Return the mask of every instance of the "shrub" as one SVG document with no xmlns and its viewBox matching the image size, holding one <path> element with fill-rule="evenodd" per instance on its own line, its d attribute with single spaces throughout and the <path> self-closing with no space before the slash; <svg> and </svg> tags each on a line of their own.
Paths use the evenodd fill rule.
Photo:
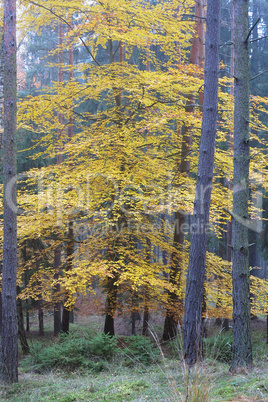
<svg viewBox="0 0 268 402">
<path fill-rule="evenodd" d="M 72 371 L 76 369 L 90 369 L 94 371 L 101 371 L 107 367 L 106 359 L 112 356 L 116 349 L 116 341 L 115 339 L 103 334 L 99 334 L 90 339 L 89 333 L 82 334 L 81 331 L 70 331 L 70 334 L 61 334 L 57 343 L 47 347 L 41 342 L 34 343 L 31 348 L 31 354 L 23 360 L 22 365 L 27 371 L 29 369 L 38 372 L 48 371 L 52 369 L 60 369 L 68 371 Z"/>
<path fill-rule="evenodd" d="M 102 334 L 98 334 L 91 339 L 88 343 L 89 349 L 91 354 L 97 356 L 102 357 L 107 359 L 111 357 L 117 350 L 116 346 L 117 342 L 116 338 L 110 336 L 106 334 L 100 333 Z"/>
<path fill-rule="evenodd" d="M 128 365 L 139 363 L 146 365 L 153 363 L 159 359 L 159 351 L 153 343 L 147 338 L 143 336 L 130 336 L 132 337 L 125 338 L 126 346 L 121 350 L 125 360 Z"/>
</svg>

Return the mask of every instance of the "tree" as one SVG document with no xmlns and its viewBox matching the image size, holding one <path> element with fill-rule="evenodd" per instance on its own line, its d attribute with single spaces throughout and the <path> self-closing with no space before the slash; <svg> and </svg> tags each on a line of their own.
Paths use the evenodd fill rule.
<svg viewBox="0 0 268 402">
<path fill-rule="evenodd" d="M 207 231 L 209 220 L 209 214 L 213 174 L 214 157 L 216 134 L 218 106 L 218 85 L 219 63 L 220 13 L 220 0 L 209 0 L 207 7 L 207 26 L 205 52 L 205 73 L 204 94 L 203 115 L 199 154 L 199 159 L 196 190 L 193 219 L 193 232 L 191 235 L 191 241 L 185 303 L 184 330 L 184 356 L 187 364 L 192 365 L 196 363 L 202 353 L 202 308 L 203 292 L 205 272 L 205 264 L 207 241 Z"/>
<path fill-rule="evenodd" d="M 17 107 L 16 96 L 17 92 L 16 79 L 16 0 L 4 0 L 4 120 L 4 130 L 3 149 L 4 153 L 3 168 L 4 192 L 4 225 L 3 258 L 2 293 L 2 334 L 1 357 L 1 377 L 4 382 L 9 383 L 18 381 L 18 350 L 17 339 L 18 335 L 17 322 L 17 312 L 16 301 L 17 293 L 16 289 L 17 249 L 16 184 L 16 113 Z"/>
<path fill-rule="evenodd" d="M 248 224 L 249 174 L 250 153 L 249 134 L 249 34 L 248 7 L 248 1 L 242 0 L 233 0 L 234 14 L 234 55 L 235 59 L 234 82 L 234 96 L 235 100 L 234 119 L 234 172 L 233 183 L 234 187 L 233 196 L 233 226 L 232 255 L 233 269 L 232 273 L 233 281 L 233 355 L 231 367 L 233 371 L 240 367 L 250 367 L 252 364 L 252 348 L 250 320 L 249 264 Z"/>
<path fill-rule="evenodd" d="M 185 234 L 183 229 L 187 221 L 186 213 L 179 211 L 175 211 L 175 223 L 173 244 L 176 251 L 173 251 L 171 255 L 170 282 L 174 287 L 174 290 L 169 291 L 166 314 L 163 333 L 163 340 L 166 341 L 171 339 L 177 335 L 178 320 L 181 323 L 183 315 L 182 282 L 182 277 L 183 273 L 182 262 L 183 247 Z M 195 6 L 195 13 L 196 18 L 195 27 L 193 34 L 189 63 L 203 67 L 204 49 L 204 6 L 203 1 L 196 1 Z M 179 164 L 178 172 L 180 176 L 189 176 L 190 170 L 190 156 L 192 148 L 192 126 L 187 124 L 182 127 L 181 156 L 181 160 Z M 194 114 L 195 95 L 191 94 L 188 97 L 185 108 L 188 114 Z M 202 101 L 199 103 L 202 105 Z"/>
</svg>

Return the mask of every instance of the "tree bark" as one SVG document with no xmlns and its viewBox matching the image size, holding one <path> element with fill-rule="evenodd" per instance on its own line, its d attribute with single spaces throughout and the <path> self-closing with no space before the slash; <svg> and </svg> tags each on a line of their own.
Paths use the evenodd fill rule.
<svg viewBox="0 0 268 402">
<path fill-rule="evenodd" d="M 17 311 L 18 329 L 18 333 L 20 341 L 23 354 L 28 354 L 30 353 L 30 349 L 28 344 L 26 335 L 24 327 L 24 320 L 23 315 L 22 300 L 19 298 L 17 298 Z M 17 292 L 18 296 L 20 292 L 20 288 L 21 287 L 17 286 Z"/>
<path fill-rule="evenodd" d="M 186 221 L 186 215 L 178 210 L 175 214 L 175 223 L 173 243 L 174 247 L 177 251 L 173 252 L 171 256 L 170 278 L 170 282 L 176 290 L 168 292 L 168 299 L 163 334 L 163 340 L 167 341 L 173 338 L 177 335 L 177 331 L 178 321 L 181 325 L 183 314 L 183 299 L 177 294 L 181 292 L 182 272 L 182 260 L 180 254 L 182 252 L 184 241 L 184 232 L 183 228 Z M 202 18 L 197 18 L 195 25 L 195 33 L 193 36 L 189 62 L 192 64 L 203 66 L 204 48 L 204 23 Z M 188 127 L 184 126 L 182 130 L 182 140 L 181 161 L 179 170 L 180 174 L 188 176 L 190 171 L 190 161 L 188 156 L 192 148 L 192 127 Z M 186 112 L 190 114 L 194 112 L 194 107 L 192 106 L 195 102 L 195 98 L 193 95 L 189 95 L 186 104 Z M 195 15 L 202 17 L 204 16 L 203 1 L 196 1 L 195 8 Z M 203 93 L 199 102 L 203 103 Z"/>
<path fill-rule="evenodd" d="M 115 272 L 113 277 L 109 277 L 107 280 L 107 290 L 106 309 L 106 313 L 104 329 L 104 333 L 113 336 L 115 335 L 114 322 L 114 318 L 117 305 L 116 301 L 118 288 L 115 283 L 117 282 L 119 275 Z"/>
<path fill-rule="evenodd" d="M 67 250 L 66 271 L 66 276 L 70 275 L 72 268 L 73 264 L 74 252 L 74 235 L 73 222 L 71 219 L 68 224 L 68 233 L 67 235 L 68 239 Z M 62 316 L 62 320 L 61 329 L 64 333 L 68 333 L 69 331 L 70 317 L 70 306 L 68 301 L 69 301 L 70 296 L 68 291 L 66 291 L 65 294 L 65 298 Z M 67 307 L 65 307 L 66 302 L 67 303 Z"/>
<path fill-rule="evenodd" d="M 231 369 L 233 372 L 240 367 L 252 367 L 252 349 L 250 319 L 249 267 L 248 229 L 246 225 L 248 217 L 249 177 L 249 163 L 250 159 L 249 140 L 249 50 L 248 35 L 249 31 L 248 14 L 248 0 L 233 0 L 235 25 L 234 28 L 234 52 L 235 56 L 234 87 L 235 106 L 234 113 L 234 173 L 233 184 L 234 188 L 233 193 L 233 229 L 232 250 L 233 272 L 232 270 L 233 284 L 233 355 Z"/>
<path fill-rule="evenodd" d="M 4 129 L 3 152 L 4 156 L 3 165 L 4 197 L 4 225 L 3 258 L 2 293 L 2 334 L 1 357 L 1 378 L 4 383 L 18 382 L 18 340 L 16 294 L 17 264 L 17 245 L 16 186 L 16 114 L 17 110 L 16 59 L 16 0 L 5 0 L 4 3 Z"/>
<path fill-rule="evenodd" d="M 55 251 L 54 258 L 54 279 L 56 283 L 54 287 L 55 298 L 56 300 L 54 304 L 54 336 L 56 336 L 60 333 L 61 327 L 61 305 L 60 301 L 57 300 L 59 296 L 60 288 L 60 284 L 58 283 L 60 267 L 61 265 L 61 245 L 58 245 Z"/>
<path fill-rule="evenodd" d="M 194 365 L 202 356 L 202 308 L 203 292 L 205 272 L 205 264 L 207 241 L 207 232 L 209 220 L 209 214 L 213 174 L 214 157 L 218 106 L 218 84 L 219 64 L 220 0 L 208 0 L 207 13 L 206 50 L 203 118 L 201 134 L 197 180 L 194 210 L 192 225 L 191 241 L 185 303 L 184 332 L 184 355 L 187 365 Z"/>
</svg>

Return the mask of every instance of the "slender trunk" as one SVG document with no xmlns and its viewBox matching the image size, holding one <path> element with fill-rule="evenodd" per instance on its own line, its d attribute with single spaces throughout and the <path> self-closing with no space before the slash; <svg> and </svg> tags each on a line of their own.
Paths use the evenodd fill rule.
<svg viewBox="0 0 268 402">
<path fill-rule="evenodd" d="M 145 286 L 144 303 L 143 323 L 142 333 L 144 336 L 148 336 L 149 320 L 149 306 L 150 296 L 148 286 Z M 147 236 L 146 243 L 146 260 L 148 264 L 151 264 L 151 241 Z"/>
<path fill-rule="evenodd" d="M 30 330 L 30 320 L 28 308 L 27 307 L 26 316 L 26 331 L 29 332 Z"/>
<path fill-rule="evenodd" d="M 149 292 L 147 288 L 145 288 L 144 301 L 144 309 L 143 320 L 142 335 L 147 336 L 148 336 L 149 322 Z"/>
<path fill-rule="evenodd" d="M 68 232 L 67 236 L 68 240 L 67 249 L 66 272 L 67 280 L 69 276 L 70 276 L 73 265 L 74 251 L 74 234 L 73 221 L 69 221 L 68 226 Z M 70 305 L 69 301 L 70 297 L 68 290 L 65 293 L 65 298 L 62 317 L 62 321 L 61 330 L 66 333 L 70 332 L 69 331 L 70 317 Z"/>
<path fill-rule="evenodd" d="M 132 335 L 136 335 L 136 322 L 139 318 L 137 317 L 140 317 L 137 306 L 138 296 L 137 292 L 133 290 L 132 289 L 131 307 L 131 331 Z"/>
<path fill-rule="evenodd" d="M 73 267 L 74 253 L 74 222 L 70 219 L 68 223 L 68 233 L 67 235 L 68 239 L 67 250 L 67 254 L 66 271 L 67 277 L 69 276 Z M 61 328 L 63 332 L 68 333 L 69 331 L 69 325 L 72 320 L 73 323 L 73 311 L 71 311 L 68 302 L 70 296 L 67 290 L 65 293 L 65 299 L 63 309 L 62 319 L 62 323 Z M 70 43 L 69 52 L 68 50 L 69 58 L 69 64 L 70 68 L 69 73 L 69 83 L 73 81 L 73 48 Z M 69 117 L 68 132 L 69 141 L 71 141 L 73 137 L 74 133 L 74 125 L 73 116 Z M 68 28 L 68 32 L 70 32 L 70 26 L 72 22 L 71 17 Z M 64 306 L 67 302 L 67 308 Z"/>
<path fill-rule="evenodd" d="M 58 245 L 55 251 L 54 258 L 54 279 L 56 284 L 54 287 L 55 302 L 54 305 L 54 336 L 56 336 L 60 333 L 61 327 L 61 305 L 60 301 L 57 300 L 59 296 L 60 290 L 60 285 L 58 282 L 60 270 L 61 262 L 61 245 Z"/>
<path fill-rule="evenodd" d="M 30 327 L 29 312 L 30 298 L 28 298 L 26 305 L 26 331 L 28 332 L 30 331 Z M 27 252 L 27 243 L 26 241 L 22 249 L 22 255 L 23 261 L 26 263 L 28 261 Z M 28 270 L 26 270 L 24 275 L 24 279 L 25 287 L 27 286 L 29 281 L 28 276 Z"/>
<path fill-rule="evenodd" d="M 179 294 L 182 290 L 182 261 L 181 254 L 183 250 L 184 238 L 184 229 L 187 216 L 179 211 L 175 213 L 175 223 L 173 243 L 174 247 L 177 251 L 172 253 L 171 257 L 170 278 L 170 282 L 176 290 L 168 292 L 168 298 L 165 321 L 164 323 L 163 340 L 167 341 L 173 338 L 177 335 L 177 331 L 178 321 L 181 325 L 183 314 L 183 301 Z M 193 36 L 189 63 L 202 66 L 204 61 L 204 23 L 202 18 L 196 18 L 195 33 Z M 179 170 L 180 174 L 188 176 L 190 171 L 190 164 L 189 155 L 192 148 L 192 127 L 188 127 L 184 126 L 182 130 L 182 142 L 181 161 Z M 195 98 L 193 95 L 189 95 L 186 104 L 186 112 L 190 114 L 194 113 L 194 107 L 192 106 L 195 102 Z M 202 1 L 197 1 L 195 7 L 195 15 L 198 16 L 203 17 L 204 13 Z M 200 102 L 203 102 L 203 94 L 200 92 Z"/>
<path fill-rule="evenodd" d="M 58 245 L 55 250 L 54 255 L 54 279 L 56 284 L 54 288 L 54 292 L 56 295 L 56 299 L 59 297 L 60 291 L 60 285 L 58 281 L 60 276 L 61 256 L 61 245 Z M 59 23 L 58 28 L 58 42 L 60 50 L 58 57 L 59 66 L 58 69 L 58 81 L 60 85 L 63 81 L 63 70 L 62 66 L 63 62 L 63 53 L 62 49 L 63 43 L 63 28 L 62 23 Z M 56 336 L 60 333 L 61 327 L 61 303 L 57 299 L 54 305 L 54 336 Z M 57 164 L 61 165 L 62 161 L 62 154 L 60 148 L 57 157 Z M 63 117 L 62 113 L 58 113 L 58 119 L 60 124 L 63 124 Z M 61 127 L 58 132 L 58 138 L 60 141 L 61 135 Z"/>
<path fill-rule="evenodd" d="M 218 84 L 219 64 L 220 0 L 208 0 L 207 15 L 206 47 L 205 70 L 204 99 L 203 116 L 200 145 L 198 170 L 191 239 L 189 262 L 186 291 L 185 306 L 184 329 L 184 355 L 187 365 L 193 365 L 202 355 L 202 308 L 203 292 L 205 273 L 205 264 L 207 241 L 207 230 L 208 226 L 212 184 L 215 146 L 218 105 Z"/>
<path fill-rule="evenodd" d="M 4 195 L 3 199 L 4 209 L 3 213 L 4 217 L 3 262 L 2 285 L 2 325 L 1 360 L 1 378 L 4 383 L 18 382 L 18 342 L 16 290 L 17 270 L 17 224 L 16 207 L 17 203 L 16 188 L 16 176 L 17 172 L 16 161 L 16 136 L 17 92 L 16 78 L 17 74 L 16 69 L 16 0 L 4 0 L 4 110 L 3 171 Z"/>
<path fill-rule="evenodd" d="M 252 348 L 250 318 L 249 268 L 248 227 L 247 229 L 248 211 L 249 185 L 249 163 L 250 159 L 249 144 L 249 45 L 247 36 L 249 31 L 248 16 L 248 0 L 233 0 L 235 25 L 234 32 L 235 69 L 234 92 L 235 101 L 234 118 L 234 173 L 233 184 L 234 188 L 233 193 L 233 226 L 232 253 L 233 269 L 232 273 L 233 281 L 233 355 L 231 369 L 233 371 L 240 367 L 252 367 Z"/>
<path fill-rule="evenodd" d="M 23 315 L 22 300 L 19 298 L 17 298 L 17 313 L 18 327 L 18 331 L 19 339 L 20 341 L 23 354 L 27 354 L 30 353 L 30 349 L 28 344 L 24 327 L 24 320 Z M 20 292 L 20 288 L 18 285 L 17 287 L 17 292 L 18 296 Z"/>
</svg>

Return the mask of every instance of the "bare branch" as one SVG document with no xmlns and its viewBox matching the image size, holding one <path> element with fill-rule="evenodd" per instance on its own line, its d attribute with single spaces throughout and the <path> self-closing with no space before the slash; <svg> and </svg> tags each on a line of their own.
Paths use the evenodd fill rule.
<svg viewBox="0 0 268 402">
<path fill-rule="evenodd" d="M 246 41 L 244 42 L 247 42 L 252 32 L 255 27 L 260 21 L 260 17 L 259 17 L 250 29 L 248 34 L 246 38 Z"/>
<path fill-rule="evenodd" d="M 268 72 L 268 69 L 267 69 L 263 71 L 250 79 L 251 82 L 253 80 Z"/>
</svg>

